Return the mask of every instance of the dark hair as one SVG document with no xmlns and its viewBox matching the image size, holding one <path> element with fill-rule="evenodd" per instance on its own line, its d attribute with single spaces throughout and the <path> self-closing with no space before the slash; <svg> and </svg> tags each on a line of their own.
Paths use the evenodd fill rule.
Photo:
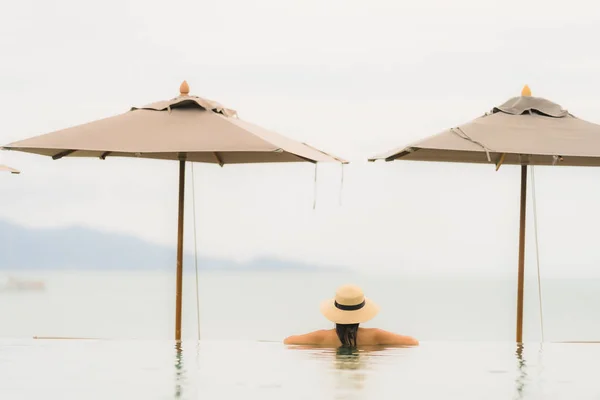
<svg viewBox="0 0 600 400">
<path fill-rule="evenodd" d="M 357 323 L 355 324 L 336 324 L 336 332 L 338 337 L 342 344 L 342 347 L 357 347 L 357 335 L 359 324 Z"/>
</svg>

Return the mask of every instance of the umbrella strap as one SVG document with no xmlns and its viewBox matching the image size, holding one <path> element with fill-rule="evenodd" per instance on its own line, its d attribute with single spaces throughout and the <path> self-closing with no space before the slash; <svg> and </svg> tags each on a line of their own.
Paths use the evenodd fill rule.
<svg viewBox="0 0 600 400">
<path fill-rule="evenodd" d="M 317 209 L 316 208 L 317 196 L 317 180 L 318 164 L 319 163 L 315 162 L 314 185 L 313 200 L 313 210 Z"/>
<path fill-rule="evenodd" d="M 192 192 L 193 228 L 194 253 L 195 265 L 195 273 L 196 295 L 197 321 L 197 330 L 198 340 L 200 340 L 200 312 L 199 291 L 199 287 L 198 280 L 199 282 L 198 263 L 197 247 L 196 228 L 196 211 L 195 188 L 194 165 L 193 161 L 191 164 Z"/>
<path fill-rule="evenodd" d="M 483 148 L 484 152 L 485 151 L 488 162 L 491 162 L 490 149 L 489 149 L 484 145 L 480 142 L 477 141 L 473 139 L 464 132 L 460 127 L 456 127 L 451 129 L 451 132 L 461 138 L 469 141 Z"/>
<path fill-rule="evenodd" d="M 344 182 L 344 165 L 345 164 L 341 163 L 341 179 L 340 183 L 339 202 L 340 207 L 342 205 L 342 201 Z"/>
<path fill-rule="evenodd" d="M 536 254 L 537 270 L 538 288 L 540 320 L 541 334 L 542 342 L 544 342 L 544 327 L 543 318 L 542 295 L 540 265 L 539 250 L 538 235 L 537 212 L 536 194 L 535 185 L 535 180 L 534 165 L 530 166 L 531 172 L 531 178 L 532 200 L 533 205 L 534 227 Z"/>
</svg>

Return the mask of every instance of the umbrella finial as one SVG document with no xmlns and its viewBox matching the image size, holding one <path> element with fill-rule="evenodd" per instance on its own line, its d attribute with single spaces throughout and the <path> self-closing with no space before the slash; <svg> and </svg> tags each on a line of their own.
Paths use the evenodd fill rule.
<svg viewBox="0 0 600 400">
<path fill-rule="evenodd" d="M 189 95 L 190 90 L 187 81 L 184 80 L 180 86 L 180 94 L 181 96 L 185 96 Z"/>
<path fill-rule="evenodd" d="M 532 95 L 531 90 L 528 85 L 525 85 L 522 90 L 521 95 L 522 96 L 530 96 Z"/>
</svg>

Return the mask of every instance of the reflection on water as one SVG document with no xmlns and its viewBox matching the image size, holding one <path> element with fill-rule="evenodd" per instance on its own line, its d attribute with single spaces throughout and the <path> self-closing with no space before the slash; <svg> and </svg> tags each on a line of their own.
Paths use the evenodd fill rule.
<svg viewBox="0 0 600 400">
<path fill-rule="evenodd" d="M 177 341 L 175 345 L 175 399 L 183 398 L 183 388 L 185 384 L 186 378 L 186 371 L 184 367 L 183 356 L 183 351 L 181 342 Z"/>
<path fill-rule="evenodd" d="M 379 346 L 364 346 L 359 348 L 343 347 L 338 348 L 314 346 L 315 345 L 300 345 L 296 346 L 289 346 L 288 349 L 307 351 L 313 359 L 317 359 L 326 365 L 331 365 L 330 371 L 334 380 L 335 396 L 336 399 L 353 399 L 366 398 L 364 391 L 366 382 L 370 371 L 369 365 L 372 357 L 376 356 L 376 352 L 385 352 L 386 348 Z"/>
<path fill-rule="evenodd" d="M 517 366 L 518 372 L 516 380 L 516 399 L 522 399 L 524 398 L 526 382 L 528 377 L 526 360 L 523 357 L 524 345 L 518 342 L 516 350 Z"/>
<path fill-rule="evenodd" d="M 189 343 L 185 346 L 180 341 L 176 341 L 174 346 L 175 350 L 175 375 L 174 379 L 175 387 L 175 399 L 195 399 L 197 396 L 197 388 L 195 385 L 195 380 L 193 374 L 194 368 L 192 365 L 192 373 L 191 380 L 189 375 L 190 373 L 189 368 L 190 358 L 196 360 L 196 367 L 198 367 L 197 362 L 199 358 L 199 347 L 196 341 L 196 353 L 192 352 Z M 187 366 L 186 368 L 185 356 L 187 354 Z"/>
<path fill-rule="evenodd" d="M 360 355 L 359 350 L 356 348 L 341 347 L 336 350 L 335 357 L 335 364 L 336 368 L 341 369 L 357 369 L 361 368 Z"/>
<path fill-rule="evenodd" d="M 362 397 L 362 392 L 366 378 L 366 361 L 365 357 L 361 357 L 360 351 L 355 348 L 341 347 L 335 351 L 334 366 L 335 370 L 334 374 L 337 399 L 354 399 Z"/>
</svg>

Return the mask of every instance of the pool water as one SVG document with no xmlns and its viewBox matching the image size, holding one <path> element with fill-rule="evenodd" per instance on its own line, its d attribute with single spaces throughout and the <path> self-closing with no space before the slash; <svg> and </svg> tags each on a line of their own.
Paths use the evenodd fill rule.
<svg viewBox="0 0 600 400">
<path fill-rule="evenodd" d="M 600 344 L 525 344 L 521 346 L 505 343 L 426 342 L 415 348 L 374 348 L 350 350 L 288 346 L 279 343 L 248 341 L 228 341 L 184 342 L 178 347 L 172 341 L 60 340 L 5 339 L 0 342 L 0 399 L 29 399 L 47 398 L 78 399 L 385 399 L 600 399 L 600 386 L 597 373 L 600 361 Z"/>
</svg>

